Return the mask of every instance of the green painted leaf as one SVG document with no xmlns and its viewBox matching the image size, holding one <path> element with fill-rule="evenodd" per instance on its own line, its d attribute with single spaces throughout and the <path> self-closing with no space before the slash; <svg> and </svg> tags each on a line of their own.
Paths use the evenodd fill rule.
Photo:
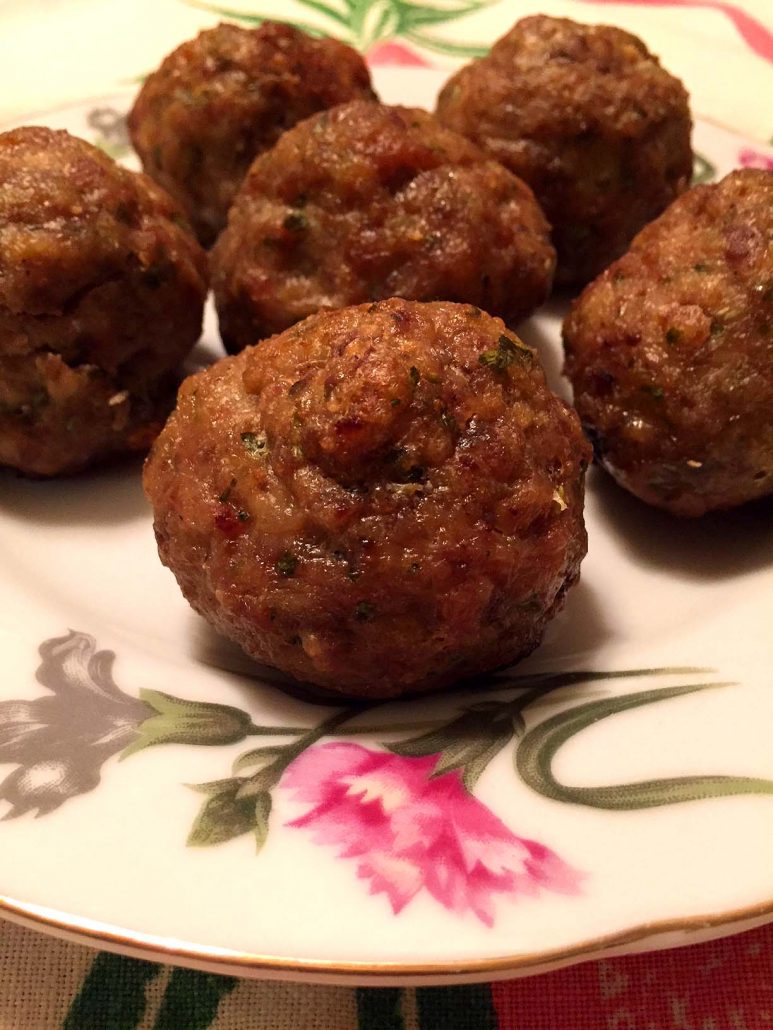
<svg viewBox="0 0 773 1030">
<path fill-rule="evenodd" d="M 349 19 L 329 4 L 325 3 L 320 0 L 296 0 L 296 2 L 309 9 L 313 10 L 327 18 L 329 18 L 346 27 L 349 25 Z"/>
<path fill-rule="evenodd" d="M 693 170 L 692 185 L 696 185 L 704 183 L 710 182 L 716 178 L 717 172 L 715 165 L 703 155 L 696 152 L 693 156 Z"/>
<path fill-rule="evenodd" d="M 480 44 L 465 44 L 455 43 L 430 35 L 423 31 L 407 30 L 403 34 L 407 40 L 428 50 L 448 56 L 473 59 L 486 56 L 489 52 L 491 46 Z"/>
<path fill-rule="evenodd" d="M 773 794 L 773 780 L 758 778 L 712 775 L 669 778 L 611 785 L 604 787 L 574 787 L 559 782 L 553 774 L 552 763 L 561 746 L 582 730 L 607 717 L 642 706 L 704 690 L 735 685 L 727 683 L 699 683 L 685 686 L 656 689 L 589 702 L 563 711 L 537 725 L 526 733 L 516 751 L 516 768 L 524 782 L 537 792 L 553 800 L 611 810 L 632 810 L 703 799 L 746 794 Z"/>
<path fill-rule="evenodd" d="M 277 785 L 292 757 L 283 757 L 260 769 L 247 778 L 241 780 L 237 796 L 241 800 L 255 797 L 270 790 Z"/>
<path fill-rule="evenodd" d="M 318 37 L 329 35 L 318 27 L 294 20 L 278 17 L 274 15 L 269 16 L 253 14 L 247 14 L 241 11 L 206 2 L 206 0 L 183 0 L 188 6 L 207 11 L 227 19 L 257 26 L 268 20 L 293 26 L 310 35 Z"/>
<path fill-rule="evenodd" d="M 264 765 L 278 757 L 285 750 L 286 745 L 279 744 L 260 747 L 240 755 L 233 763 L 233 773 L 240 773 L 253 766 Z"/>
<path fill-rule="evenodd" d="M 393 6 L 398 13 L 402 27 L 410 29 L 417 27 L 447 23 L 467 16 L 499 3 L 501 0 L 472 0 L 466 3 L 462 3 L 455 7 L 439 8 L 428 4 L 412 3 L 405 0 L 393 0 Z"/>
<path fill-rule="evenodd" d="M 403 740 L 383 745 L 390 751 L 401 756 L 414 757 L 423 757 L 449 750 L 468 747 L 472 743 L 480 739 L 489 740 L 492 735 L 492 726 L 502 707 L 501 702 L 497 708 L 487 712 L 467 710 L 454 719 L 428 732 Z"/>
<path fill-rule="evenodd" d="M 463 781 L 469 790 L 473 787 L 488 764 L 511 739 L 522 721 L 520 714 L 513 709 L 513 701 L 476 704 L 451 721 L 426 733 L 401 741 L 384 745 L 389 750 L 398 755 L 409 757 L 424 757 L 438 753 L 439 757 L 432 774 L 432 779 L 455 769 L 462 770 Z"/>
<path fill-rule="evenodd" d="M 256 844 L 256 850 L 260 852 L 266 841 L 269 830 L 269 819 L 272 807 L 272 799 L 270 793 L 264 793 L 259 795 L 255 799 L 255 825 L 254 829 Z"/>
<path fill-rule="evenodd" d="M 240 780 L 222 781 L 223 789 L 216 793 L 212 793 L 204 803 L 195 821 L 187 842 L 189 846 L 205 847 L 223 843 L 249 832 L 255 830 L 257 817 L 255 800 L 251 798 L 243 799 L 238 797 Z M 201 785 L 209 788 L 213 785 Z"/>
<path fill-rule="evenodd" d="M 178 743 L 215 746 L 234 743 L 244 739 L 253 728 L 249 714 L 240 709 L 230 706 L 185 700 L 152 690 L 141 690 L 139 696 L 156 714 L 140 724 L 137 738 L 121 753 L 121 760 L 147 747 L 168 743 Z"/>
<path fill-rule="evenodd" d="M 473 793 L 478 780 L 489 764 L 510 740 L 513 734 L 511 732 L 497 738 L 475 756 L 470 758 L 463 766 L 462 779 L 463 784 L 469 793 Z"/>
<path fill-rule="evenodd" d="M 233 778 L 228 778 L 219 780 L 206 782 L 198 784 L 187 784 L 188 787 L 196 792 L 210 795 L 214 795 L 222 793 L 231 785 L 235 782 Z"/>
<path fill-rule="evenodd" d="M 603 671 L 589 669 L 546 673 L 520 674 L 505 672 L 496 675 L 495 682 L 503 687 L 527 689 L 531 692 L 546 694 L 559 688 L 587 683 L 610 680 L 681 675 L 696 675 L 712 673 L 716 670 L 706 667 L 680 666 L 673 667 L 645 668 Z"/>
</svg>

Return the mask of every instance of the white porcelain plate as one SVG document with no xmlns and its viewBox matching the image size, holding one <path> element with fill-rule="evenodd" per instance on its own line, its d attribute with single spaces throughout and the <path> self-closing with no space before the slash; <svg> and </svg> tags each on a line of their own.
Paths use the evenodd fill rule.
<svg viewBox="0 0 773 1030">
<path fill-rule="evenodd" d="M 195 617 L 157 558 L 138 463 L 57 483 L 0 476 L 0 813 L 0 910 L 9 917 L 123 952 L 246 975 L 364 983 L 440 982 L 519 975 L 602 954 L 684 943 L 735 931 L 773 917 L 773 692 L 773 540 L 770 503 L 690 523 L 672 519 L 625 496 L 596 471 L 589 476 L 587 513 L 590 547 L 581 582 L 533 658 L 470 693 L 378 707 L 365 713 L 317 706 L 291 698 Z M 127 147 L 121 117 L 131 99 L 123 95 L 35 119 L 89 137 L 123 158 Z M 738 164 L 769 161 L 772 153 L 707 124 L 696 126 L 701 173 L 722 175 Z M 385 100 L 430 105 L 442 75 L 422 69 L 401 69 L 376 76 Z M 558 387 L 560 307 L 549 306 L 523 326 Z M 196 359 L 221 354 L 212 317 Z"/>
</svg>

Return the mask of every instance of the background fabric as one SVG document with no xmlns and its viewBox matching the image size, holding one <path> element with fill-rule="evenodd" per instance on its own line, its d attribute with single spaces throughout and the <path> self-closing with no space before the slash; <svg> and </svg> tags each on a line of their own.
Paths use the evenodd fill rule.
<svg viewBox="0 0 773 1030">
<path fill-rule="evenodd" d="M 718 941 L 688 948 L 587 963 L 537 977 L 486 985 L 411 989 L 359 989 L 236 980 L 91 951 L 3 922 L 0 926 L 0 1030 L 306 1030 L 766 1030 L 773 1025 L 773 925 Z"/>
</svg>

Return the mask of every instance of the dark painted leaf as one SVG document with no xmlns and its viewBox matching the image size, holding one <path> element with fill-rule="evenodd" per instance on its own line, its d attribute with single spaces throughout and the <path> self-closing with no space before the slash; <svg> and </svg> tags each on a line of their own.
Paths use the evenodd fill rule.
<svg viewBox="0 0 773 1030">
<path fill-rule="evenodd" d="M 551 799 L 600 809 L 631 810 L 702 799 L 747 794 L 773 794 L 773 780 L 759 778 L 713 775 L 668 778 L 612 785 L 604 787 L 573 787 L 559 782 L 553 774 L 552 763 L 561 746 L 582 730 L 612 715 L 646 705 L 700 691 L 734 685 L 726 683 L 699 683 L 685 686 L 651 690 L 598 700 L 567 709 L 539 724 L 527 732 L 516 751 L 516 768 L 525 783 L 537 792 Z"/>
<path fill-rule="evenodd" d="M 242 780 L 237 795 L 238 799 L 254 799 L 259 795 L 272 789 L 277 785 L 293 756 L 288 754 L 261 768 L 247 778 Z"/>
<path fill-rule="evenodd" d="M 488 764 L 510 740 L 516 730 L 520 715 L 514 715 L 511 702 L 480 703 L 463 712 L 460 716 L 443 726 L 411 739 L 386 745 L 391 752 L 407 757 L 426 757 L 437 753 L 439 757 L 432 774 L 434 778 L 456 769 L 462 770 L 464 785 L 471 789 Z"/>
<path fill-rule="evenodd" d="M 489 746 L 467 761 L 463 767 L 462 782 L 468 792 L 473 793 L 478 780 L 489 764 L 496 756 L 509 742 L 512 737 L 512 732 L 497 737 Z"/>
<path fill-rule="evenodd" d="M 272 799 L 270 794 L 266 792 L 255 797 L 255 825 L 254 830 L 257 850 L 260 851 L 266 842 L 269 830 L 269 819 L 272 807 Z"/>
<path fill-rule="evenodd" d="M 454 753 L 461 748 L 466 748 L 477 742 L 483 747 L 501 732 L 501 725 L 509 721 L 511 702 L 496 702 L 484 709 L 477 706 L 465 710 L 457 717 L 444 725 L 420 735 L 400 741 L 386 744 L 387 749 L 398 755 L 409 757 L 423 757 L 445 751 Z"/>
<path fill-rule="evenodd" d="M 241 799 L 237 795 L 240 784 L 239 780 L 226 781 L 221 792 L 211 794 L 202 807 L 192 829 L 187 842 L 189 846 L 211 846 L 223 843 L 254 830 L 256 825 L 256 806 L 253 798 Z"/>
</svg>

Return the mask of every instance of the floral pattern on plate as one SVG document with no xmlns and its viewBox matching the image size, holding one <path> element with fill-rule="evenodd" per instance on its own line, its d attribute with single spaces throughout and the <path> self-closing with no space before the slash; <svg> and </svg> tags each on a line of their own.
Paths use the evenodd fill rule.
<svg viewBox="0 0 773 1030">
<path fill-rule="evenodd" d="M 449 720 L 430 725 L 418 735 L 402 736 L 406 727 L 380 723 L 364 727 L 355 720 L 380 706 L 345 707 L 310 727 L 258 726 L 246 711 L 232 706 L 186 700 L 152 690 L 142 690 L 138 700 L 120 690 L 113 679 L 114 652 L 97 649 L 93 636 L 74 631 L 41 644 L 37 681 L 51 693 L 34 701 L 0 701 L 0 761 L 18 765 L 0 785 L 0 797 L 10 805 L 6 820 L 34 810 L 40 817 L 99 785 L 101 764 L 120 752 L 123 759 L 146 748 L 171 743 L 207 746 L 235 744 L 252 736 L 289 737 L 289 742 L 262 745 L 237 757 L 229 777 L 193 786 L 206 797 L 187 843 L 196 846 L 212 846 L 251 833 L 259 851 L 268 837 L 275 788 L 289 788 L 307 810 L 288 825 L 309 830 L 316 843 L 335 846 L 340 857 L 357 860 L 357 876 L 370 883 L 370 894 L 385 892 L 396 915 L 423 889 L 448 910 L 461 915 L 470 910 L 486 925 L 494 924 L 493 896 L 535 895 L 542 889 L 575 894 L 582 877 L 545 844 L 519 837 L 473 795 L 477 781 L 495 755 L 515 742 L 515 768 L 528 787 L 555 800 L 603 809 L 628 810 L 739 794 L 773 794 L 773 780 L 731 776 L 694 776 L 597 787 L 574 787 L 560 783 L 551 770 L 556 753 L 571 737 L 603 718 L 662 700 L 730 684 L 708 680 L 587 701 L 527 727 L 525 713 L 555 689 L 612 679 L 712 672 L 697 668 L 576 672 L 519 676 L 506 672 L 492 675 L 481 687 L 516 695 L 475 702 Z M 399 737 L 378 751 L 353 743 L 319 743 L 326 737 L 356 733 Z"/>
</svg>

